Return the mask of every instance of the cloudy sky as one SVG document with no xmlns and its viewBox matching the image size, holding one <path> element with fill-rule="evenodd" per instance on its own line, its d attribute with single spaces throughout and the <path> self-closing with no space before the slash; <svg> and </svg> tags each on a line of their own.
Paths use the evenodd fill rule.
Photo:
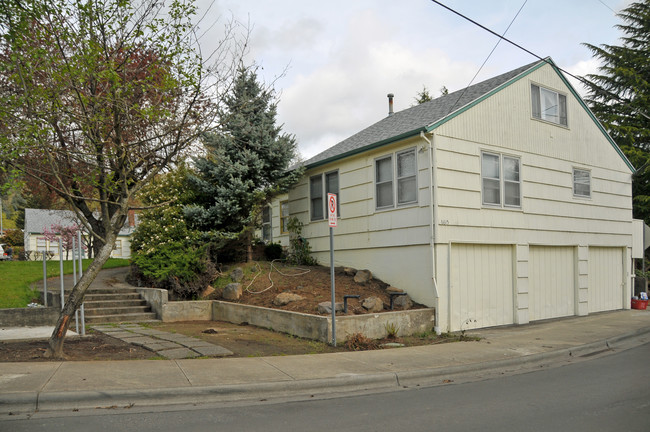
<svg viewBox="0 0 650 432">
<path fill-rule="evenodd" d="M 243 23 L 250 23 L 252 30 L 248 60 L 259 64 L 262 79 L 269 82 L 282 75 L 274 84 L 279 95 L 278 120 L 284 131 L 296 135 L 302 156 L 307 159 L 388 115 L 387 93 L 395 93 L 395 111 L 411 107 L 417 94 L 425 86 L 435 98 L 444 85 L 452 92 L 467 86 L 478 72 L 474 84 L 537 59 L 502 40 L 481 71 L 478 70 L 498 41 L 496 37 L 429 0 L 333 0 L 323 1 L 301 0 L 198 0 L 202 7 L 212 3 L 207 22 L 232 16 Z M 440 0 L 446 5 L 500 34 L 512 23 L 505 37 L 542 57 L 551 56 L 560 67 L 578 76 L 595 71 L 597 64 L 582 43 L 587 42 L 595 45 L 619 43 L 620 32 L 612 27 L 621 21 L 614 15 L 630 4 L 631 0 Z"/>
</svg>

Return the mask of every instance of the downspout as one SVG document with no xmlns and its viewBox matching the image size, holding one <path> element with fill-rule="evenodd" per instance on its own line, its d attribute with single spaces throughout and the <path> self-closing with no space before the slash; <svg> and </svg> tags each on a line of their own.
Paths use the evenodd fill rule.
<svg viewBox="0 0 650 432">
<path fill-rule="evenodd" d="M 440 299 L 437 285 L 436 270 L 436 260 L 435 243 L 438 237 L 437 233 L 438 229 L 437 218 L 438 208 L 437 197 L 437 193 L 434 193 L 435 180 L 434 173 L 434 154 L 435 150 L 433 146 L 433 140 L 435 136 L 432 132 L 432 140 L 427 139 L 425 132 L 421 131 L 420 136 L 427 144 L 429 158 L 428 163 L 429 176 L 430 208 L 430 231 L 431 267 L 432 277 L 434 292 L 434 306 L 435 310 L 434 321 L 434 330 L 437 335 L 441 334 L 439 319 L 439 307 Z"/>
</svg>

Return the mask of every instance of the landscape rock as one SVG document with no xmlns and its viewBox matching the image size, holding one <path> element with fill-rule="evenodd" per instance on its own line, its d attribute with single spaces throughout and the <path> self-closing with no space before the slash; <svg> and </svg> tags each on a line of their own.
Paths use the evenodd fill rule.
<svg viewBox="0 0 650 432">
<path fill-rule="evenodd" d="M 202 333 L 209 334 L 218 334 L 218 331 L 216 329 L 212 328 L 208 328 L 208 329 L 202 331 Z"/>
<path fill-rule="evenodd" d="M 295 301 L 299 301 L 304 299 L 305 298 L 297 294 L 285 292 L 282 292 L 275 297 L 273 301 L 273 304 L 277 306 L 283 306 Z"/>
<path fill-rule="evenodd" d="M 399 296 L 394 299 L 393 304 L 394 308 L 398 308 L 403 310 L 407 310 L 412 308 L 413 306 L 413 302 L 409 296 L 407 295 L 401 295 L 403 296 Z"/>
<path fill-rule="evenodd" d="M 244 273 L 242 268 L 240 267 L 236 267 L 230 274 L 230 278 L 235 282 L 239 282 L 243 279 Z"/>
<path fill-rule="evenodd" d="M 210 295 L 215 292 L 215 288 L 210 285 L 208 285 L 205 289 L 200 295 L 200 298 L 206 298 Z"/>
<path fill-rule="evenodd" d="M 384 307 L 383 302 L 380 298 L 372 296 L 367 298 L 363 300 L 362 307 L 370 312 L 382 312 Z"/>
<path fill-rule="evenodd" d="M 318 313 L 325 314 L 331 314 L 332 310 L 331 309 L 331 302 L 320 302 L 318 306 Z M 341 302 L 336 302 L 335 304 L 335 308 L 336 312 L 342 312 L 343 310 L 343 303 Z"/>
<path fill-rule="evenodd" d="M 364 285 L 365 284 L 372 278 L 372 273 L 368 270 L 358 270 L 355 275 L 354 278 L 354 282 Z"/>
<path fill-rule="evenodd" d="M 392 293 L 402 293 L 405 292 L 401 289 L 397 288 L 393 286 L 388 286 L 386 289 L 387 292 Z"/>
<path fill-rule="evenodd" d="M 345 275 L 350 276 L 355 276 L 357 271 L 356 269 L 349 267 L 343 267 L 343 269 L 342 270 Z"/>
<path fill-rule="evenodd" d="M 239 300 L 241 297 L 243 292 L 241 283 L 232 283 L 225 286 L 222 295 L 223 299 L 228 300 Z"/>
</svg>

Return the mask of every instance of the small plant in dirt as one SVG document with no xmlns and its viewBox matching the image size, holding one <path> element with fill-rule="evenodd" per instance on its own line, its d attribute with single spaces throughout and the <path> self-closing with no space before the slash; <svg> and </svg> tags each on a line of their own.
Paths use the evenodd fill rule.
<svg viewBox="0 0 650 432">
<path fill-rule="evenodd" d="M 266 259 L 270 261 L 274 260 L 283 259 L 284 251 L 281 245 L 277 243 L 270 243 L 264 247 L 264 255 Z"/>
<path fill-rule="evenodd" d="M 392 323 L 386 323 L 385 326 L 384 325 L 387 334 L 387 338 L 390 339 L 396 339 L 399 331 L 399 326 L 398 326 L 394 323 L 390 322 Z"/>
<path fill-rule="evenodd" d="M 361 333 L 355 333 L 350 335 L 346 338 L 345 345 L 346 349 L 353 351 L 374 350 L 379 348 L 379 343 L 375 340 L 367 337 Z"/>
<path fill-rule="evenodd" d="M 300 265 L 316 265 L 317 263 L 315 259 L 311 256 L 311 247 L 306 239 L 301 236 L 302 232 L 303 224 L 297 217 L 291 217 L 288 222 L 287 226 L 290 236 L 290 244 L 288 261 L 293 264 Z"/>
</svg>

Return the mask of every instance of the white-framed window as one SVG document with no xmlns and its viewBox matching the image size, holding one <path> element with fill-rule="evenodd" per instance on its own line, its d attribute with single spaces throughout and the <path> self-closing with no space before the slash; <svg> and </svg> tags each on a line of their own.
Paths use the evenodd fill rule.
<svg viewBox="0 0 650 432">
<path fill-rule="evenodd" d="M 413 148 L 391 154 L 375 159 L 375 190 L 376 208 L 380 209 L 395 208 L 395 203 L 399 206 L 407 205 L 417 203 L 417 153 L 415 148 Z"/>
<path fill-rule="evenodd" d="M 37 238 L 37 251 L 41 251 L 42 252 L 47 251 L 47 240 L 44 238 L 39 238 L 41 237 Z"/>
<path fill-rule="evenodd" d="M 289 204 L 289 201 L 285 200 L 280 203 L 280 225 L 281 233 L 283 234 L 287 234 L 288 232 Z"/>
<path fill-rule="evenodd" d="M 591 174 L 589 170 L 574 168 L 573 171 L 573 192 L 574 196 L 584 198 L 591 198 Z"/>
<path fill-rule="evenodd" d="M 516 208 L 521 208 L 521 190 L 520 159 L 517 157 L 488 152 L 481 152 L 482 204 L 488 206 Z"/>
<path fill-rule="evenodd" d="M 337 195 L 338 206 L 337 207 L 337 215 L 340 216 L 339 182 L 339 178 L 338 171 L 332 171 L 312 176 L 310 178 L 310 212 L 312 221 L 323 220 L 326 216 L 326 197 L 329 192 Z"/>
<path fill-rule="evenodd" d="M 262 210 L 262 240 L 266 243 L 272 243 L 272 209 L 270 205 L 266 205 Z"/>
<path fill-rule="evenodd" d="M 567 115 L 567 100 L 566 95 L 557 92 L 531 83 L 532 116 L 535 118 L 547 121 L 564 126 L 568 126 Z"/>
</svg>

